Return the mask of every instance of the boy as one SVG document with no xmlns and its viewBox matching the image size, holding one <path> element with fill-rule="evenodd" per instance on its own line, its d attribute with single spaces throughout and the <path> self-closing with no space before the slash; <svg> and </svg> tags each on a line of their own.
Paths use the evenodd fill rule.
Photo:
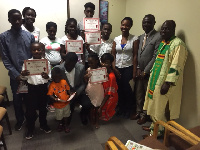
<svg viewBox="0 0 200 150">
<path fill-rule="evenodd" d="M 69 126 L 69 122 L 70 112 L 71 114 L 70 108 L 69 101 L 67 101 L 69 98 L 69 93 L 68 95 L 70 88 L 68 84 L 67 84 L 66 80 L 63 79 L 63 73 L 61 69 L 57 67 L 54 67 L 52 71 L 52 78 L 53 82 L 50 84 L 47 95 L 51 96 L 50 97 L 54 102 L 55 111 L 56 115 L 56 120 L 60 121 L 59 122 L 58 129 L 57 127 L 58 132 L 62 131 L 64 126 L 65 128 L 65 132 L 68 133 L 70 132 Z"/>
<path fill-rule="evenodd" d="M 109 23 L 105 23 L 102 28 L 101 31 L 102 34 L 101 39 L 101 44 L 95 45 L 90 45 L 90 47 L 87 47 L 88 53 L 89 51 L 90 50 L 98 54 L 100 59 L 101 57 L 104 53 L 111 53 L 112 48 L 113 44 L 113 40 L 111 38 L 110 40 L 110 35 L 112 31 L 112 25 Z"/>
<path fill-rule="evenodd" d="M 48 63 L 48 68 L 49 72 L 48 74 L 43 72 L 42 71 L 41 75 L 30 75 L 30 72 L 27 70 L 25 70 L 25 65 L 23 65 L 21 75 L 27 77 L 28 89 L 28 98 L 25 102 L 26 108 L 27 130 L 26 135 L 26 139 L 30 139 L 33 137 L 33 133 L 35 126 L 35 122 L 38 116 L 36 110 L 39 109 L 39 115 L 40 129 L 46 132 L 46 133 L 50 133 L 52 131 L 51 130 L 47 124 L 47 120 L 46 119 L 47 113 L 46 106 L 48 98 L 47 93 L 48 92 L 47 85 L 50 75 L 50 71 L 51 69 L 49 61 Z M 39 59 L 44 59 L 42 56 L 44 52 L 44 47 L 42 43 L 41 43 L 36 42 L 31 44 L 31 50 L 33 57 L 30 59 L 28 60 Z"/>
<path fill-rule="evenodd" d="M 21 73 L 22 67 L 24 60 L 31 58 L 30 46 L 35 40 L 33 35 L 21 29 L 22 21 L 22 16 L 19 10 L 13 9 L 11 9 L 8 13 L 8 20 L 11 24 L 12 25 L 10 30 L 6 31 L 0 35 L 0 50 L 2 58 L 5 68 L 9 71 L 10 81 L 10 85 L 12 90 L 13 98 L 13 103 L 17 122 L 15 125 L 15 130 L 17 131 L 21 130 L 23 124 L 25 120 L 24 117 L 24 112 L 22 106 L 22 99 L 25 99 L 26 94 L 24 93 L 16 94 L 19 84 L 22 79 Z"/>
</svg>

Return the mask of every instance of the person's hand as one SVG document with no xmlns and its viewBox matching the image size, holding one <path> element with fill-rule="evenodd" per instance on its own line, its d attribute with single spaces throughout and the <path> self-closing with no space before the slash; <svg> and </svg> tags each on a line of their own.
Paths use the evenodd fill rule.
<svg viewBox="0 0 200 150">
<path fill-rule="evenodd" d="M 141 69 L 138 68 L 136 72 L 136 78 L 140 78 L 141 73 Z"/>
<path fill-rule="evenodd" d="M 21 73 L 22 76 L 26 76 L 30 75 L 30 74 L 29 70 L 23 70 Z"/>
<path fill-rule="evenodd" d="M 169 82 L 165 82 L 162 86 L 160 92 L 161 96 L 162 95 L 168 94 L 167 93 L 170 87 L 170 83 Z"/>
<path fill-rule="evenodd" d="M 91 73 L 87 73 L 84 77 L 85 81 L 88 82 L 90 77 L 93 75 Z"/>
<path fill-rule="evenodd" d="M 42 78 L 47 79 L 49 79 L 49 77 L 47 73 L 43 72 L 41 74 Z"/>
<path fill-rule="evenodd" d="M 86 41 L 84 44 L 84 45 L 88 52 L 89 49 L 90 51 L 90 43 L 89 45 Z"/>
<path fill-rule="evenodd" d="M 20 75 L 15 78 L 17 82 L 23 81 L 22 80 L 22 75 Z"/>
<path fill-rule="evenodd" d="M 118 70 L 115 68 L 113 69 L 114 73 L 119 80 L 121 78 L 121 74 L 120 74 L 119 70 Z"/>
</svg>

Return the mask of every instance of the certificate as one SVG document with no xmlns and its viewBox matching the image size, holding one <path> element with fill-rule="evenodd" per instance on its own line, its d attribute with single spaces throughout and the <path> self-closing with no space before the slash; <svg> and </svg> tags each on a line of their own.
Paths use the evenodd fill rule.
<svg viewBox="0 0 200 150">
<path fill-rule="evenodd" d="M 92 74 L 91 75 L 90 79 L 89 80 L 90 83 L 100 83 L 108 81 L 107 73 L 107 69 L 105 67 L 101 67 L 103 68 L 93 69 L 88 71 L 88 73 Z"/>
<path fill-rule="evenodd" d="M 27 69 L 30 73 L 30 75 L 39 75 L 43 72 L 47 73 L 47 75 L 49 71 L 48 67 L 48 63 L 47 59 L 34 59 L 36 60 L 32 59 L 34 60 L 24 60 L 25 68 L 26 71 Z"/>
<path fill-rule="evenodd" d="M 100 30 L 99 18 L 83 18 L 83 23 L 85 32 L 86 31 L 96 31 Z"/>
<path fill-rule="evenodd" d="M 77 54 L 83 54 L 83 41 L 81 40 L 66 40 L 66 52 L 75 52 Z"/>
<path fill-rule="evenodd" d="M 95 32 L 85 32 L 85 42 L 86 42 L 91 45 L 97 44 L 101 44 L 101 32 L 99 31 Z"/>
</svg>

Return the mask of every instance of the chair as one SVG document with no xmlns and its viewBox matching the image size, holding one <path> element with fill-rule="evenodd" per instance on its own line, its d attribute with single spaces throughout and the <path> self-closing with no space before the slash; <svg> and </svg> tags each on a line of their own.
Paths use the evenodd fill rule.
<svg viewBox="0 0 200 150">
<path fill-rule="evenodd" d="M 188 134 L 179 130 L 175 128 L 169 124 L 166 123 L 162 121 L 158 121 L 155 123 L 153 136 L 148 137 L 143 140 L 139 141 L 138 143 L 154 149 L 157 149 L 168 150 L 168 144 L 169 136 L 168 136 L 170 132 L 172 132 L 179 137 L 185 141 L 186 141 L 192 145 L 196 147 L 199 142 L 198 140 L 192 133 L 188 132 Z M 111 147 L 110 150 L 112 150 L 112 146 L 113 144 L 121 150 L 125 150 L 128 148 L 124 148 L 124 146 L 122 142 L 115 137 L 110 137 L 106 143 L 106 150 L 109 150 L 109 147 Z M 162 143 L 158 140 L 157 139 L 158 129 L 159 125 L 161 125 L 165 127 L 165 131 L 163 143 Z M 112 142 L 107 142 L 110 141 Z M 114 148 L 113 150 L 115 150 Z"/>
<path fill-rule="evenodd" d="M 7 92 L 7 88 L 4 86 L 0 86 L 0 95 L 4 96 L 4 97 L 7 101 L 6 102 L 7 106 L 10 106 L 10 104 Z"/>
<path fill-rule="evenodd" d="M 0 124 L 0 139 L 4 148 L 4 150 L 7 150 L 7 148 L 4 137 L 3 132 L 3 128 Z M 1 148 L 0 147 L 0 149 L 1 149 Z"/>
<path fill-rule="evenodd" d="M 11 126 L 10 123 L 7 111 L 4 107 L 0 107 L 0 123 L 5 117 L 5 119 L 7 123 L 10 135 L 12 134 Z M 0 94 L 0 101 L 2 100 L 2 96 Z M 0 103 L 1 103 L 2 102 L 0 102 Z"/>
<path fill-rule="evenodd" d="M 170 143 L 165 143 L 169 146 L 172 146 L 177 149 L 182 150 L 189 149 L 187 148 L 194 147 L 194 145 L 193 143 L 190 143 L 185 141 L 173 133 L 167 133 L 168 142 Z M 200 126 L 195 127 L 188 130 L 183 127 L 174 121 L 171 121 L 167 122 L 167 123 L 183 133 L 195 140 L 199 143 L 200 143 L 200 137 L 199 139 L 200 133 Z M 195 144 L 195 145 L 196 145 L 198 144 Z M 197 148 L 198 146 L 196 146 Z M 200 148 L 199 148 L 197 149 L 200 149 Z M 199 146 L 200 146 L 198 143 Z"/>
</svg>

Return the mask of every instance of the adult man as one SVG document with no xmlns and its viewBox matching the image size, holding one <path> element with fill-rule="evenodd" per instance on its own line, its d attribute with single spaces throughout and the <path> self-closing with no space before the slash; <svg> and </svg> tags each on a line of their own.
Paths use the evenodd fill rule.
<svg viewBox="0 0 200 150">
<path fill-rule="evenodd" d="M 73 114 L 74 108 L 75 108 L 75 104 L 78 102 L 82 107 L 80 114 L 82 123 L 85 125 L 87 124 L 87 117 L 89 113 L 90 109 L 90 108 L 92 105 L 89 98 L 88 97 L 85 93 L 86 83 L 85 85 L 84 81 L 85 69 L 83 64 L 77 63 L 78 59 L 78 56 L 73 52 L 68 52 L 65 57 L 65 62 L 58 66 L 55 66 L 61 68 L 65 73 L 64 78 L 65 76 L 65 79 L 70 86 L 70 90 L 76 92 L 75 98 L 72 99 L 70 103 L 71 114 Z M 71 119 L 70 120 L 71 122 Z"/>
<path fill-rule="evenodd" d="M 6 31 L 0 35 L 0 47 L 2 58 L 4 65 L 9 72 L 10 80 L 10 84 L 12 91 L 13 97 L 13 101 L 15 112 L 15 114 L 17 122 L 15 126 L 15 130 L 20 130 L 24 121 L 24 112 L 22 106 L 22 99 L 24 98 L 25 94 L 16 94 L 19 84 L 22 79 L 21 73 L 23 62 L 31 57 L 30 45 L 35 41 L 34 37 L 32 34 L 25 31 L 21 29 L 22 21 L 22 16 L 19 10 L 13 9 L 8 12 L 8 21 L 12 24 L 11 29 Z"/>
<path fill-rule="evenodd" d="M 153 122 L 150 128 L 152 133 L 154 123 L 159 120 L 166 121 L 179 118 L 181 101 L 182 92 L 183 74 L 184 67 L 187 57 L 188 52 L 187 51 L 185 43 L 182 40 L 175 36 L 175 29 L 176 25 L 173 20 L 166 20 L 161 27 L 160 35 L 161 34 L 163 40 L 160 44 L 158 50 L 156 59 L 152 69 L 151 75 L 150 76 L 147 90 L 143 110 L 147 110 L 147 114 L 150 115 Z M 159 134 L 162 134 L 164 129 L 161 126 L 159 129 Z"/>
<path fill-rule="evenodd" d="M 148 83 L 150 72 L 151 69 L 154 63 L 156 57 L 156 53 L 159 45 L 161 41 L 161 37 L 159 32 L 157 32 L 154 28 L 155 22 L 156 24 L 155 18 L 152 14 L 148 14 L 147 16 L 146 14 L 142 21 L 142 26 L 145 33 L 139 36 L 140 44 L 139 42 L 138 59 L 137 75 L 136 86 L 136 114 L 135 114 L 130 118 L 134 120 L 139 119 L 137 122 L 138 124 L 142 124 L 146 123 L 147 119 L 147 117 L 146 112 L 143 112 L 143 106 L 145 98 L 146 91 Z"/>
</svg>

